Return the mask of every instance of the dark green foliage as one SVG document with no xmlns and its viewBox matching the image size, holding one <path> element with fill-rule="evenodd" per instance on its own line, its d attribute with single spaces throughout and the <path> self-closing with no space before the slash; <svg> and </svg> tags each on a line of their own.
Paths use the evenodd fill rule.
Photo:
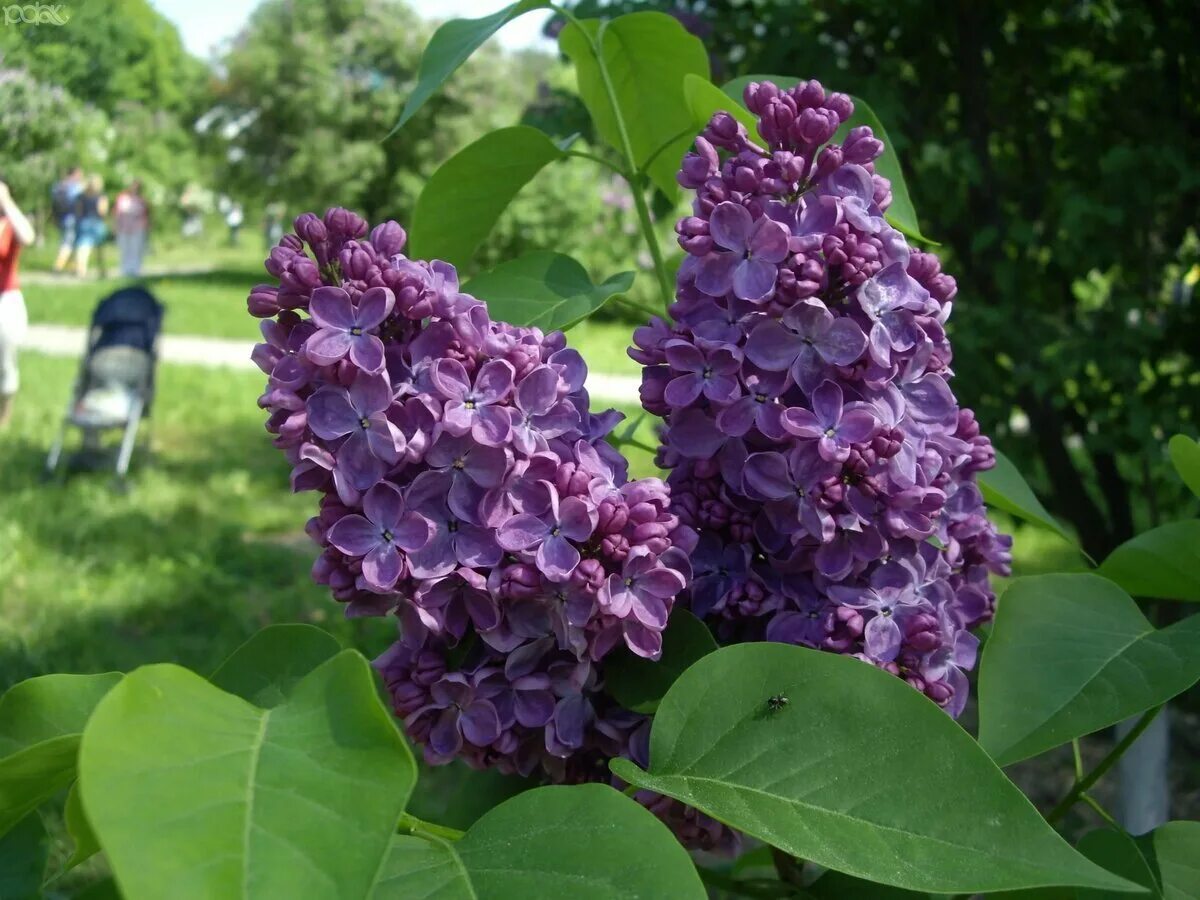
<svg viewBox="0 0 1200 900">
<path fill-rule="evenodd" d="M 955 4 L 936 16 L 921 1 L 776 3 L 772 0 L 588 3 L 572 4 L 578 15 L 668 7 L 706 43 L 716 81 L 762 71 L 818 78 L 828 87 L 867 98 L 894 139 L 925 234 L 944 245 L 938 251 L 961 286 L 951 324 L 958 392 L 970 399 L 983 424 L 1025 473 L 1037 472 L 1051 510 L 1074 525 L 1086 550 L 1096 558 L 1182 506 L 1187 495 L 1162 460 L 1160 445 L 1174 431 L 1195 434 L 1200 413 L 1200 378 L 1196 374 L 1200 308 L 1179 282 L 1200 254 L 1194 229 L 1200 182 L 1193 160 L 1200 137 L 1200 75 L 1192 52 L 1200 39 L 1193 5 L 1175 0 L 1142 4 L 1125 0 L 1057 6 L 1031 2 Z M 1015 410 L 1025 415 L 1030 427 L 1012 431 L 1007 425 Z"/>
</svg>

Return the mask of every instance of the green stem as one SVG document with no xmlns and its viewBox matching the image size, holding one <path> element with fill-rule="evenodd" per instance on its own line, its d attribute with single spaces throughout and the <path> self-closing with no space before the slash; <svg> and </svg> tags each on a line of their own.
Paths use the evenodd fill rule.
<svg viewBox="0 0 1200 900">
<path fill-rule="evenodd" d="M 623 794 L 630 797 L 634 797 L 639 790 L 641 790 L 637 785 L 631 784 L 626 786 L 622 791 Z"/>
<path fill-rule="evenodd" d="M 1094 769 L 1076 783 L 1068 794 L 1046 817 L 1049 823 L 1053 824 L 1061 820 L 1080 798 L 1117 762 L 1164 708 L 1165 703 L 1145 712 L 1133 728 L 1109 753 Z"/>
<path fill-rule="evenodd" d="M 659 155 L 681 139 L 695 133 L 696 129 L 690 126 L 671 137 L 671 138 L 661 145 L 650 154 L 644 164 L 643 169 L 647 171 Z"/>
<path fill-rule="evenodd" d="M 594 162 L 608 169 L 628 181 L 629 177 L 628 173 L 620 166 L 596 154 L 580 150 L 569 150 L 564 152 L 568 156 L 586 159 Z"/>
<path fill-rule="evenodd" d="M 803 863 L 788 853 L 776 847 L 771 847 L 772 860 L 781 881 L 799 888 L 803 888 Z"/>
<path fill-rule="evenodd" d="M 398 832 L 420 837 L 432 837 L 447 840 L 456 841 L 462 838 L 466 832 L 460 830 L 422 820 L 407 813 L 403 813 L 398 828 Z"/>
<path fill-rule="evenodd" d="M 636 158 L 612 80 L 601 49 L 607 21 L 600 22 L 595 39 L 571 11 L 556 5 L 550 5 L 552 9 L 565 17 L 580 33 L 587 42 L 596 61 L 603 85 L 613 112 L 621 147 L 627 162 L 628 172 L 625 176 L 630 186 L 640 225 L 653 262 L 665 309 L 669 307 L 673 300 L 671 282 L 652 222 L 645 196 L 645 170 L 639 167 Z"/>
<path fill-rule="evenodd" d="M 661 316 L 660 312 L 635 300 L 630 299 L 625 296 L 619 296 L 610 301 L 620 305 L 628 306 L 627 307 L 651 318 Z"/>
<path fill-rule="evenodd" d="M 626 444 L 650 453 L 653 455 L 657 453 L 657 448 L 656 448 L 632 438 L 621 442 L 622 444 Z"/>
<path fill-rule="evenodd" d="M 1111 826 L 1118 831 L 1124 831 L 1121 827 L 1115 820 L 1113 816 L 1097 801 L 1089 793 L 1083 793 L 1080 799 L 1089 806 L 1103 819 Z"/>
<path fill-rule="evenodd" d="M 1073 755 L 1074 759 L 1075 780 L 1078 782 L 1084 777 L 1084 771 L 1079 740 L 1077 738 L 1072 740 Z"/>
<path fill-rule="evenodd" d="M 704 883 L 726 893 L 755 898 L 771 898 L 805 896 L 791 886 L 783 882 L 764 879 L 752 879 L 740 880 L 726 874 L 697 866 L 697 871 Z"/>
</svg>

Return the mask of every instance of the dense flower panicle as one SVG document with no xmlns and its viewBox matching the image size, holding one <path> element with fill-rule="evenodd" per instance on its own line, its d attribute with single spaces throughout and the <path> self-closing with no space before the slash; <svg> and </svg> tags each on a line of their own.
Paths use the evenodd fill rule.
<svg viewBox="0 0 1200 900">
<path fill-rule="evenodd" d="M 630 356 L 644 365 L 641 398 L 646 411 L 666 419 L 659 464 L 670 469 L 671 512 L 700 535 L 692 560 L 695 579 L 681 600 L 712 625 L 721 642 L 768 639 L 855 655 L 902 677 L 957 717 L 967 698 L 966 670 L 975 664 L 976 640 L 968 630 L 991 617 L 994 601 L 987 575 L 1008 572 L 1011 541 L 988 522 L 974 474 L 994 464 L 994 451 L 969 410 L 960 408 L 948 384 L 952 355 L 945 328 L 957 286 L 932 254 L 913 249 L 883 215 L 891 201 L 890 184 L 873 167 L 885 147 L 867 127 L 851 128 L 840 145 L 829 142 L 854 110 L 850 99 L 809 80 L 786 90 L 768 82 L 748 84 L 743 99 L 759 121 L 753 136 L 727 112 L 715 115 L 681 165 L 678 182 L 695 193 L 691 213 L 676 224 L 683 251 L 671 324 L 658 319 L 636 330 Z"/>
<path fill-rule="evenodd" d="M 373 228 L 347 210 L 332 209 L 322 218 L 306 213 L 272 251 L 265 266 L 280 284 L 256 286 L 247 301 L 251 313 L 265 320 L 253 358 L 270 379 L 259 403 L 269 414 L 267 427 L 293 466 L 292 487 L 321 493 L 319 511 L 305 529 L 323 549 L 312 572 L 354 616 L 396 614 L 401 638 L 376 661 L 408 732 L 432 764 L 462 758 L 472 765 L 565 781 L 609 779 L 607 760 L 619 755 L 643 757 L 649 718 L 621 708 L 603 692 L 603 661 L 618 647 L 656 659 L 673 601 L 688 582 L 695 534 L 671 509 L 669 490 L 659 478 L 628 480 L 626 462 L 603 438 L 622 418 L 618 412 L 593 413 L 584 386 L 587 366 L 562 335 L 493 322 L 484 303 L 460 291 L 453 266 L 404 257 L 405 231 L 393 221 Z M 697 843 L 715 844 L 719 826 L 672 801 L 649 797 L 669 820 L 674 815 Z"/>
</svg>

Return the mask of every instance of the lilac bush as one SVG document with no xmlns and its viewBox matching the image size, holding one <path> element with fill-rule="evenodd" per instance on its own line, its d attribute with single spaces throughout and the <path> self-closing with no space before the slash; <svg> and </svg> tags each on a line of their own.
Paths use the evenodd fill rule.
<svg viewBox="0 0 1200 900">
<path fill-rule="evenodd" d="M 678 274 L 672 324 L 659 318 L 636 331 L 631 356 L 644 365 L 641 396 L 645 410 L 666 420 L 658 464 L 670 470 L 671 512 L 700 535 L 693 561 L 697 579 L 680 600 L 711 624 L 721 643 L 767 639 L 854 655 L 903 678 L 956 717 L 964 708 L 978 640 L 968 630 L 990 619 L 995 604 L 988 573 L 1008 574 L 1011 542 L 987 520 L 975 474 L 994 465 L 994 452 L 969 409 L 960 408 L 948 384 L 953 356 L 945 328 L 957 287 L 933 254 L 914 249 L 883 216 L 891 201 L 890 183 L 874 170 L 884 146 L 867 127 L 850 128 L 840 144 L 831 140 L 854 111 L 851 99 L 809 80 L 784 91 L 770 82 L 748 84 L 743 99 L 759 121 L 755 136 L 724 111 L 715 115 L 683 162 L 677 180 L 694 194 L 691 214 L 678 221 L 679 245 L 688 253 Z"/>
<path fill-rule="evenodd" d="M 394 221 L 373 228 L 347 210 L 331 209 L 322 219 L 307 213 L 271 253 L 266 266 L 280 284 L 255 286 L 249 297 L 250 312 L 264 320 L 254 359 L 270 379 L 259 404 L 269 412 L 267 427 L 293 466 L 292 488 L 320 492 L 320 509 L 306 529 L 323 550 L 312 571 L 353 616 L 398 616 L 400 637 L 376 662 L 405 727 L 432 765 L 460 758 L 472 765 L 562 782 L 608 780 L 607 760 L 622 754 L 647 765 L 649 718 L 622 708 L 603 691 L 603 661 L 621 645 L 643 658 L 658 659 L 670 609 L 692 575 L 688 558 L 697 536 L 671 512 L 668 487 L 658 478 L 628 480 L 626 460 L 603 439 L 622 417 L 614 411 L 593 412 L 584 385 L 587 366 L 562 335 L 493 322 L 483 302 L 460 291 L 454 267 L 404 257 L 405 231 Z M 714 847 L 731 839 L 727 829 L 674 801 L 648 796 L 646 801 L 692 845 Z"/>
</svg>

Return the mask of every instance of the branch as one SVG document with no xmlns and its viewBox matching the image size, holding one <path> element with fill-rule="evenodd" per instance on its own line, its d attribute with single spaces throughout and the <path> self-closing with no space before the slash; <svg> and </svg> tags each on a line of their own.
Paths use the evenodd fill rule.
<svg viewBox="0 0 1200 900">
<path fill-rule="evenodd" d="M 1095 768 L 1082 779 L 1077 781 L 1069 793 L 1046 817 L 1047 822 L 1053 824 L 1061 820 L 1074 805 L 1124 754 L 1153 721 L 1166 705 L 1162 704 L 1145 712 L 1134 727 L 1109 753 Z"/>
</svg>

